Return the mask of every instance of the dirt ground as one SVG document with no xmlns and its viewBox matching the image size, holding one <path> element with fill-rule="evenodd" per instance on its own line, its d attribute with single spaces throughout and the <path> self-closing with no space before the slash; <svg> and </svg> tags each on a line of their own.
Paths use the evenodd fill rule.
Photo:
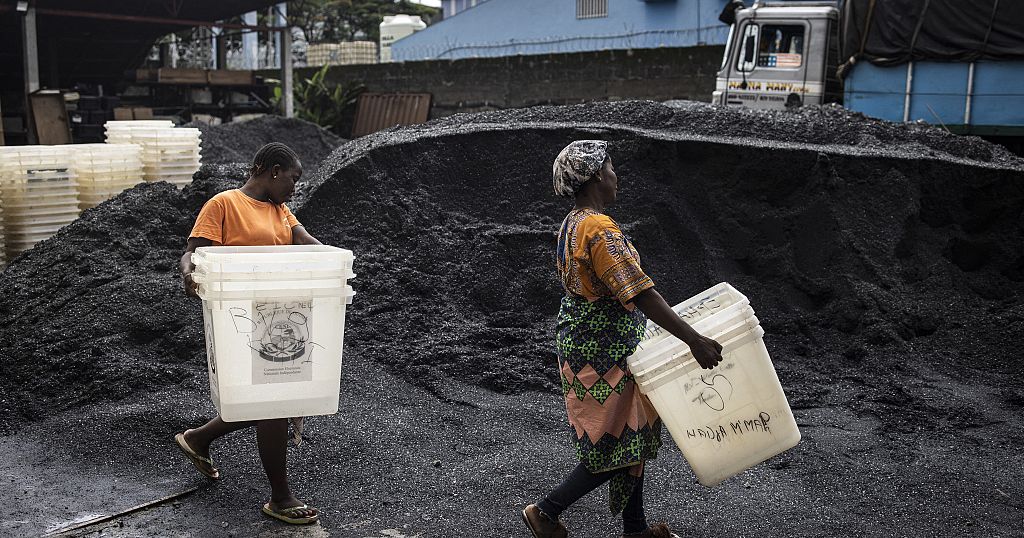
<svg viewBox="0 0 1024 538">
<path fill-rule="evenodd" d="M 635 243 L 660 291 L 673 303 L 724 280 L 749 295 L 804 439 L 798 446 L 712 489 L 699 485 L 670 438 L 649 471 L 645 502 L 650 519 L 668 521 L 681 536 L 1020 536 L 1024 527 L 1023 380 L 1017 347 L 1024 342 L 1024 162 L 978 139 L 952 137 L 935 128 L 889 125 L 828 108 L 773 114 L 725 110 L 707 105 L 627 102 L 462 115 L 353 140 L 330 155 L 291 204 L 300 220 L 321 240 L 356 252 L 356 296 L 347 317 L 340 412 L 310 420 L 306 443 L 289 455 L 295 493 L 324 512 L 320 525 L 289 529 L 258 512 L 268 494 L 251 431 L 235 433 L 213 449 L 224 480 L 208 484 L 178 454 L 172 435 L 211 417 L 199 307 L 182 296 L 175 265 L 194 215 L 211 194 L 238 184 L 245 166 L 206 167 L 182 194 L 163 184 L 141 186 L 95 209 L 0 273 L 0 451 L 9 486 L 0 534 L 33 535 L 201 486 L 177 501 L 68 534 L 72 536 L 333 536 L 346 537 L 527 536 L 517 511 L 554 487 L 574 465 L 555 369 L 552 326 L 560 290 L 552 271 L 554 234 L 568 206 L 550 193 L 550 161 L 570 139 L 605 138 L 620 175 L 619 202 L 609 211 Z M 617 537 L 622 525 L 606 513 L 606 491 L 600 488 L 563 515 L 573 536 Z"/>
</svg>

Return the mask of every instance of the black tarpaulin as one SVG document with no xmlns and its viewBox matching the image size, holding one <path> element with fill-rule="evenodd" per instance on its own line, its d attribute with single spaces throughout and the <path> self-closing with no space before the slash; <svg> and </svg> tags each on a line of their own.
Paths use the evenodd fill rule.
<svg viewBox="0 0 1024 538">
<path fill-rule="evenodd" d="M 921 60 L 960 61 L 1024 59 L 1024 0 L 846 0 L 843 7 L 843 59 L 866 60 L 879 65 L 892 65 Z"/>
</svg>

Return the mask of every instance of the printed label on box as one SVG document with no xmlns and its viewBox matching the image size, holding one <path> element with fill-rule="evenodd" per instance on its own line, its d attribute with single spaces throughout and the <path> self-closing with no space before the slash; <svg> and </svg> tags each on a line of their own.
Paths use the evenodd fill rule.
<svg viewBox="0 0 1024 538">
<path fill-rule="evenodd" d="M 314 345 L 310 337 L 312 306 L 309 301 L 283 301 L 253 302 L 253 330 L 251 334 L 250 346 L 252 350 L 252 385 L 261 384 L 308 381 L 312 381 L 312 351 Z"/>
</svg>

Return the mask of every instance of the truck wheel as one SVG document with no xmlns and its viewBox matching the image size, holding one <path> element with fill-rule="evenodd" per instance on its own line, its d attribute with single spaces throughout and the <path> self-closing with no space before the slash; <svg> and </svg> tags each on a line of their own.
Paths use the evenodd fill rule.
<svg viewBox="0 0 1024 538">
<path fill-rule="evenodd" d="M 790 93 L 787 97 L 785 104 L 786 109 L 793 108 L 802 106 L 802 100 L 800 96 L 796 93 Z"/>
</svg>

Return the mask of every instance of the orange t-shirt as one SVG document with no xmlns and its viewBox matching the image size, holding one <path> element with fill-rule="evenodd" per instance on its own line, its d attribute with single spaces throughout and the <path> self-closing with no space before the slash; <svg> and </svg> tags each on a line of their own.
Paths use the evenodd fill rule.
<svg viewBox="0 0 1024 538">
<path fill-rule="evenodd" d="M 292 244 L 292 227 L 301 224 L 284 204 L 274 204 L 257 200 L 245 195 L 239 188 L 219 193 L 210 199 L 202 208 L 189 237 L 200 237 L 210 239 L 215 245 L 234 246 L 253 246 L 286 245 Z"/>
</svg>

